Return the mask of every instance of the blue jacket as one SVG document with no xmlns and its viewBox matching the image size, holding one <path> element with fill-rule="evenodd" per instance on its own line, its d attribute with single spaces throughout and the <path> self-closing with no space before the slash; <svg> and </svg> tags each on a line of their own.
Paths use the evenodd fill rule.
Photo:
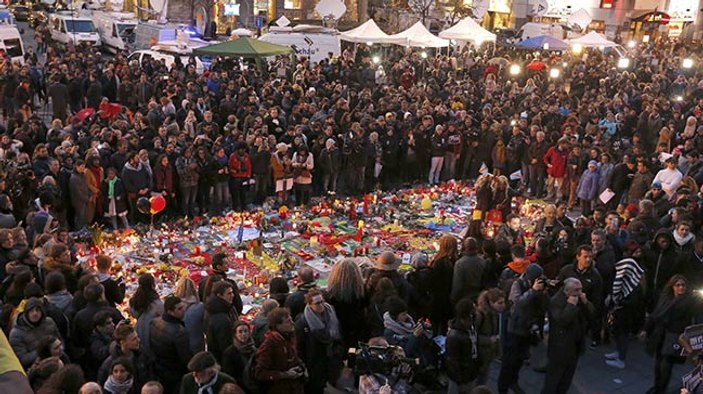
<svg viewBox="0 0 703 394">
<path fill-rule="evenodd" d="M 577 188 L 577 196 L 582 200 L 592 200 L 598 195 L 600 174 L 596 171 L 590 172 L 587 168 L 583 173 Z"/>
</svg>

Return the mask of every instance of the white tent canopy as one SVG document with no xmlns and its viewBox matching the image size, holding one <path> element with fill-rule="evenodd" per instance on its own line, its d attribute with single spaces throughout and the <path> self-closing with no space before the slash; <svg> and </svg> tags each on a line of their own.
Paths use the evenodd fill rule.
<svg viewBox="0 0 703 394">
<path fill-rule="evenodd" d="M 419 21 L 404 31 L 390 36 L 392 43 L 405 46 L 416 47 L 429 47 L 436 48 L 449 46 L 449 41 L 438 37 L 429 32 L 422 23 Z"/>
<path fill-rule="evenodd" d="M 580 45 L 585 48 L 600 47 L 614 47 L 619 45 L 614 42 L 608 40 L 600 34 L 592 31 L 585 35 L 574 39 L 569 40 L 569 42 L 572 46 L 575 45 Z"/>
<path fill-rule="evenodd" d="M 468 41 L 476 43 L 480 43 L 488 41 L 495 42 L 496 40 L 496 35 L 488 31 L 482 27 L 470 17 L 466 17 L 453 26 L 439 33 L 439 36 L 446 39 L 450 39 L 462 41 Z"/>
<path fill-rule="evenodd" d="M 368 21 L 353 29 L 340 33 L 340 39 L 351 42 L 360 43 L 394 43 L 390 36 L 381 30 L 377 25 L 373 19 L 369 19 Z M 401 43 L 400 40 L 396 40 L 396 43 Z"/>
</svg>

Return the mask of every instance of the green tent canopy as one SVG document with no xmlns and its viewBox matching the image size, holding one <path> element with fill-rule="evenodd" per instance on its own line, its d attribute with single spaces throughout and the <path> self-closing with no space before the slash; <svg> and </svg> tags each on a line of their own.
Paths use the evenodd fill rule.
<svg viewBox="0 0 703 394">
<path fill-rule="evenodd" d="M 230 57 L 257 58 L 279 55 L 284 55 L 292 53 L 293 49 L 289 47 L 274 44 L 247 37 L 241 37 L 237 39 L 194 49 L 193 54 L 200 56 L 217 56 Z"/>
</svg>

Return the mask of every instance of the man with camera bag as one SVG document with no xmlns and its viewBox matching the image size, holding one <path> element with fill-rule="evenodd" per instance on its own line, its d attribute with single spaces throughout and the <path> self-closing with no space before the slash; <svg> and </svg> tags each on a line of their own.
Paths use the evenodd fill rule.
<svg viewBox="0 0 703 394">
<path fill-rule="evenodd" d="M 579 357 L 585 350 L 585 336 L 589 321 L 595 314 L 595 307 L 588 299 L 579 280 L 575 278 L 565 278 L 563 288 L 551 300 L 548 313 L 550 325 L 547 356 L 548 362 L 544 386 L 541 394 L 565 394 L 569 390 L 577 365 Z"/>
<path fill-rule="evenodd" d="M 543 270 L 538 264 L 530 264 L 520 278 L 513 282 L 508 299 L 512 304 L 508 327 L 507 339 L 503 355 L 502 365 L 498 379 L 498 394 L 506 394 L 510 388 L 515 394 L 523 394 L 524 390 L 518 386 L 519 372 L 524 360 L 530 357 L 530 346 L 539 340 L 539 336 L 541 332 L 545 313 L 549 303 L 549 299 L 546 293 L 547 282 L 543 277 Z"/>
</svg>

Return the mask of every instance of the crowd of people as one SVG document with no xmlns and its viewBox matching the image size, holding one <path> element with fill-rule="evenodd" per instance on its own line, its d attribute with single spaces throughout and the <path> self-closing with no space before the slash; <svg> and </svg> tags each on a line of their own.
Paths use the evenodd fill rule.
<svg viewBox="0 0 703 394">
<path fill-rule="evenodd" d="M 93 49 L 68 47 L 65 53 L 42 44 L 41 62 L 30 47 L 24 66 L 4 61 L 1 72 L 3 127 L 0 139 L 0 292 L 2 304 L 0 344 L 12 360 L 0 364 L 0 389 L 44 393 L 320 393 L 364 360 L 348 354 L 362 342 L 379 349 L 392 348 L 399 363 L 388 371 L 366 371 L 354 382 L 360 393 L 411 393 L 416 383 L 445 385 L 450 393 L 489 393 L 488 378 L 492 362 L 501 359 L 497 393 L 522 393 L 518 375 L 533 346 L 548 343 L 543 394 L 566 393 L 584 350 L 613 345 L 604 362 L 614 368 L 626 368 L 628 346 L 635 335 L 643 338 L 656 366 L 650 394 L 666 393 L 674 364 L 685 361 L 680 336 L 687 326 L 701 321 L 701 299 L 693 290 L 703 288 L 703 193 L 703 83 L 701 47 L 662 38 L 634 50 L 632 69 L 616 69 L 617 54 L 591 50 L 585 54 L 527 53 L 508 48 L 459 48 L 427 58 L 407 48 L 386 49 L 379 65 L 371 60 L 375 48 L 360 45 L 319 63 L 279 58 L 259 68 L 215 58 L 207 71 L 198 75 L 193 61 L 168 68 L 160 61 L 129 62 L 121 52 L 109 59 Z M 417 182 L 435 184 L 462 179 L 475 187 L 476 207 L 462 239 L 443 235 L 436 255 L 414 254 L 410 272 L 399 270 L 400 259 L 391 252 L 382 253 L 370 267 L 348 258 L 335 264 L 324 289 L 318 286 L 313 269 L 300 267 L 293 290 L 283 276 L 270 279 L 270 293 L 253 319 L 244 318 L 239 286 L 227 277 L 228 255 L 214 255 L 211 274 L 198 283 L 182 277 L 169 297 L 160 298 L 153 275 L 141 274 L 136 292 L 128 297 L 109 256 L 97 256 L 95 265 L 78 263 L 72 233 L 98 222 L 117 230 L 148 219 L 136 208 L 137 199 L 161 193 L 168 205 L 157 221 L 246 210 L 254 206 L 307 205 L 312 197 L 333 195 L 356 196 L 378 188 L 388 190 Z M 546 199 L 528 238 L 513 198 Z M 506 58 L 524 68 L 516 75 L 493 57 Z M 694 58 L 695 68 L 682 69 L 683 58 Z M 552 66 L 563 70 L 560 78 L 549 77 Z M 51 106 L 49 123 L 41 115 Z M 539 61 L 542 69 L 525 65 Z"/>
</svg>

